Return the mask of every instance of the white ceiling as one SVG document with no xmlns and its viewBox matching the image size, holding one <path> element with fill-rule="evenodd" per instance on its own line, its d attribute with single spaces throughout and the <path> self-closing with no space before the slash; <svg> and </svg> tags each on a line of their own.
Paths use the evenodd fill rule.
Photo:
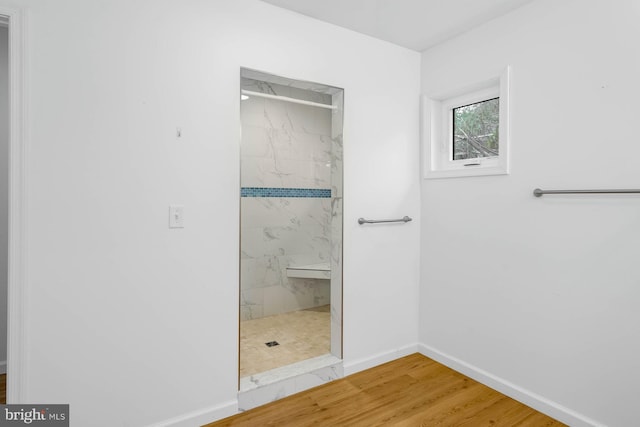
<svg viewBox="0 0 640 427">
<path fill-rule="evenodd" d="M 534 0 L 262 0 L 268 3 L 324 21 L 403 46 L 418 51 L 424 50 L 488 21 L 511 11 Z"/>
</svg>

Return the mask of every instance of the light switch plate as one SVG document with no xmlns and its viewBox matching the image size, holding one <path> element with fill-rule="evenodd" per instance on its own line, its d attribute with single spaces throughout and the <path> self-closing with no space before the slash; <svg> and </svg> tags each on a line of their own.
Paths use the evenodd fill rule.
<svg viewBox="0 0 640 427">
<path fill-rule="evenodd" d="M 169 228 L 184 228 L 184 205 L 169 205 Z"/>
</svg>

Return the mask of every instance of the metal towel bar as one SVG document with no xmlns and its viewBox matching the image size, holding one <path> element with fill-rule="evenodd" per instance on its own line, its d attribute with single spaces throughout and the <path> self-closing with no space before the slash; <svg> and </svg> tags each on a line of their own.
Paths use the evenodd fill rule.
<svg viewBox="0 0 640 427">
<path fill-rule="evenodd" d="M 413 220 L 413 219 L 407 216 L 402 217 L 404 218 L 399 219 L 395 219 L 375 220 L 369 220 L 362 218 L 358 218 L 358 223 L 361 225 L 366 223 L 370 224 L 377 223 L 390 223 L 401 222 L 406 223 Z"/>
<path fill-rule="evenodd" d="M 537 188 L 533 190 L 533 195 L 536 197 L 540 197 L 545 194 L 631 194 L 640 193 L 640 189 L 611 189 L 589 190 L 544 190 Z"/>
</svg>

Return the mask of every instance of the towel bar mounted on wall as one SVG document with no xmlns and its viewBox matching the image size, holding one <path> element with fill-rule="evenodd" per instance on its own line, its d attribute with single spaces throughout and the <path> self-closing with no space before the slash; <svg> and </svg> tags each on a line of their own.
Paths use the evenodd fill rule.
<svg viewBox="0 0 640 427">
<path fill-rule="evenodd" d="M 397 219 L 375 220 L 368 220 L 363 218 L 359 218 L 357 222 L 361 225 L 364 224 L 385 223 L 392 223 L 401 222 L 406 223 L 413 220 L 410 217 L 406 216 L 402 217 L 404 218 Z"/>
<path fill-rule="evenodd" d="M 633 194 L 640 193 L 640 189 L 611 189 L 589 190 L 544 190 L 537 188 L 533 190 L 533 195 L 536 197 L 540 197 L 545 194 Z"/>
</svg>

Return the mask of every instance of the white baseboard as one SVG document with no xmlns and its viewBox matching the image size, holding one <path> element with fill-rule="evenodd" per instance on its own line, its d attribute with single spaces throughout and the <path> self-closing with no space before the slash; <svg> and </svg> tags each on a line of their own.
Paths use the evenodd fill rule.
<svg viewBox="0 0 640 427">
<path fill-rule="evenodd" d="M 7 364 L 6 360 L 4 361 L 0 361 L 0 374 L 6 374 L 7 372 Z"/>
<path fill-rule="evenodd" d="M 377 354 L 369 357 L 358 359 L 354 361 L 344 362 L 344 375 L 347 376 L 382 364 L 411 354 L 419 352 L 418 344 L 416 343 L 393 350 Z"/>
<path fill-rule="evenodd" d="M 419 343 L 418 348 L 420 353 L 483 384 L 558 420 L 573 427 L 601 427 L 605 425 L 561 405 L 481 369 L 429 346 Z"/>
<path fill-rule="evenodd" d="M 204 425 L 238 413 L 238 400 L 233 400 L 215 406 L 192 412 L 151 425 L 150 427 L 191 427 Z"/>
</svg>

